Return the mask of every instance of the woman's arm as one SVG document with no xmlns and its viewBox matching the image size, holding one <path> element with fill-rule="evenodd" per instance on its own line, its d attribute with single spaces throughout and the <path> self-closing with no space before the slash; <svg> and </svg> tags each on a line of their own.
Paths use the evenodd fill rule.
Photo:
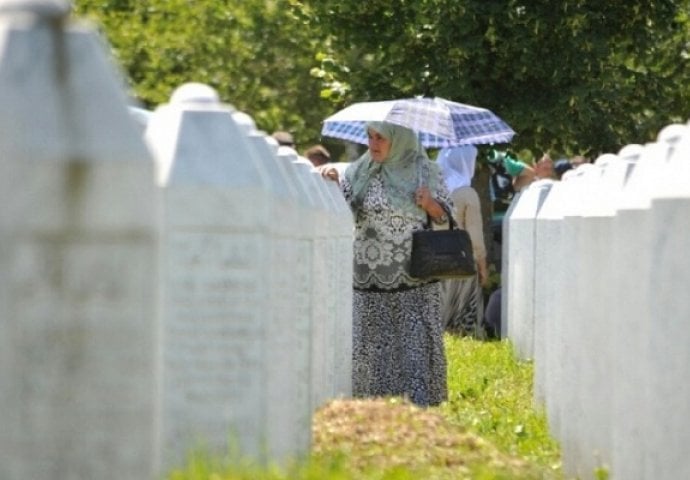
<svg viewBox="0 0 690 480">
<path fill-rule="evenodd" d="M 416 204 L 421 208 L 437 223 L 441 223 L 445 220 L 446 212 L 438 201 L 432 196 L 430 191 L 425 185 L 416 189 L 415 196 Z"/>
</svg>

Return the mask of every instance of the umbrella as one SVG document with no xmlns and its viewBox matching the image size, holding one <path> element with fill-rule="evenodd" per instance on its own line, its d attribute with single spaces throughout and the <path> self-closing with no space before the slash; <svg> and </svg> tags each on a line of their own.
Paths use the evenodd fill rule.
<svg viewBox="0 0 690 480">
<path fill-rule="evenodd" d="M 510 142 L 515 133 L 509 125 L 489 110 L 440 98 L 413 97 L 405 99 L 355 103 L 341 110 L 324 120 L 321 135 L 346 140 L 367 145 L 366 121 L 384 121 L 407 127 L 417 132 L 423 146 L 429 148 L 440 148 L 464 144 L 486 144 Z"/>
</svg>

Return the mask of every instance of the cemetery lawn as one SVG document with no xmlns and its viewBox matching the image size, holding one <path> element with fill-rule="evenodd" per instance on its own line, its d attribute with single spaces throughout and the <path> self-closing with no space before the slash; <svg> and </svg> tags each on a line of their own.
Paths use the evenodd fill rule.
<svg viewBox="0 0 690 480">
<path fill-rule="evenodd" d="M 446 336 L 449 396 L 448 401 L 438 407 L 422 409 L 400 398 L 361 400 L 336 400 L 328 403 L 313 416 L 313 451 L 308 459 L 287 467 L 261 467 L 228 459 L 212 459 L 200 454 L 191 458 L 185 468 L 171 473 L 168 480 L 360 480 L 477 479 L 481 480 L 536 479 L 562 479 L 559 446 L 549 435 L 544 413 L 534 409 L 532 397 L 532 363 L 516 362 L 510 342 L 482 342 L 469 339 Z"/>
</svg>

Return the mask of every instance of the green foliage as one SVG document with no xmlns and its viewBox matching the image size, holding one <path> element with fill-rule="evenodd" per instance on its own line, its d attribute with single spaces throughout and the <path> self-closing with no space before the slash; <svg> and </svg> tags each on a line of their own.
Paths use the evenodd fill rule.
<svg viewBox="0 0 690 480">
<path fill-rule="evenodd" d="M 614 152 L 627 143 L 651 141 L 662 127 L 674 121 L 687 121 L 690 87 L 686 81 L 690 72 L 690 0 L 631 1 L 622 3 L 579 0 L 558 3 L 544 2 L 465 0 L 375 0 L 367 2 L 348 0 L 76 0 L 75 14 L 96 19 L 126 73 L 134 96 L 150 107 L 167 101 L 174 88 L 187 81 L 204 82 L 217 89 L 222 99 L 253 116 L 261 130 L 291 130 L 301 146 L 319 141 L 320 122 L 330 113 L 350 102 L 430 94 L 490 108 L 509 122 L 517 132 L 512 148 L 536 153 L 551 150 L 564 155 Z"/>
<path fill-rule="evenodd" d="M 100 25 L 117 61 L 125 72 L 131 87 L 131 95 L 150 107 L 167 102 L 174 89 L 186 82 L 202 82 L 215 88 L 223 100 L 252 116 L 260 129 L 270 132 L 278 129 L 292 131 L 299 145 L 304 147 L 319 140 L 320 121 L 330 112 L 330 103 L 320 98 L 321 81 L 309 73 L 316 64 L 315 56 L 322 41 L 319 37 L 319 30 L 310 25 L 308 19 L 292 8 L 290 0 L 138 0 L 76 0 L 75 16 L 90 18 Z"/>
<path fill-rule="evenodd" d="M 412 2 L 401 0 L 378 0 L 363 3 L 352 0 L 316 0 L 304 2 L 331 34 L 329 56 L 341 73 L 334 79 L 349 87 L 347 101 L 392 98 L 426 93 L 490 108 L 509 122 L 517 132 L 513 148 L 539 152 L 552 149 L 566 154 L 614 152 L 627 143 L 650 141 L 663 126 L 674 121 L 687 121 L 690 90 L 685 80 L 690 72 L 688 58 L 690 1 L 682 0 L 641 1 L 617 3 L 582 0 L 571 2 L 543 2 L 467 0 L 431 0 Z"/>
</svg>

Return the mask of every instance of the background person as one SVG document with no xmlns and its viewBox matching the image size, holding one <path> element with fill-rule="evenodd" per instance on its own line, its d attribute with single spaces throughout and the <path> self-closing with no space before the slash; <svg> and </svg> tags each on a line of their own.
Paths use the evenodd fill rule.
<svg viewBox="0 0 690 480">
<path fill-rule="evenodd" d="M 471 278 L 446 280 L 442 282 L 442 319 L 446 331 L 455 334 L 483 339 L 486 337 L 483 326 L 483 294 L 481 286 L 487 284 L 488 274 L 481 210 L 479 197 L 475 189 L 471 187 L 471 181 L 475 171 L 477 148 L 472 145 L 465 145 L 440 150 L 437 161 L 448 188 L 454 205 L 453 216 L 459 228 L 467 230 L 472 241 L 473 253 L 477 268 L 477 274 Z"/>
<path fill-rule="evenodd" d="M 535 172 L 535 179 L 556 179 L 557 175 L 554 167 L 554 163 L 552 159 L 548 153 L 544 153 L 540 159 L 536 163 L 534 168 Z"/>
<path fill-rule="evenodd" d="M 503 171 L 512 178 L 512 187 L 514 192 L 518 192 L 523 188 L 528 185 L 534 180 L 536 175 L 535 170 L 524 162 L 518 159 L 512 152 L 507 151 L 501 152 L 494 149 L 489 156 L 489 163 L 494 169 Z"/>
<path fill-rule="evenodd" d="M 447 220 L 441 203 L 452 208 L 447 190 L 436 163 L 430 161 L 412 130 L 385 122 L 368 122 L 369 148 L 360 158 L 350 164 L 341 177 L 332 163 L 319 168 L 324 177 L 340 181 L 341 189 L 355 216 L 353 299 L 353 393 L 355 397 L 404 396 L 419 406 L 437 405 L 447 398 L 446 362 L 440 313 L 441 282 L 414 278 L 409 275 L 412 232 L 423 228 L 428 215 L 439 224 Z M 419 169 L 421 169 L 426 185 L 419 187 Z"/>
<path fill-rule="evenodd" d="M 554 167 L 555 172 L 558 180 L 560 180 L 565 172 L 572 169 L 574 167 L 567 158 L 561 158 L 555 162 Z"/>
<path fill-rule="evenodd" d="M 305 150 L 303 156 L 309 160 L 310 160 L 314 167 L 318 167 L 326 164 L 330 162 L 331 156 L 329 151 L 322 145 L 318 144 L 312 146 Z"/>
<path fill-rule="evenodd" d="M 284 146 L 289 147 L 295 149 L 296 145 L 292 134 L 286 131 L 274 131 L 271 136 L 277 141 L 279 146 Z"/>
</svg>

